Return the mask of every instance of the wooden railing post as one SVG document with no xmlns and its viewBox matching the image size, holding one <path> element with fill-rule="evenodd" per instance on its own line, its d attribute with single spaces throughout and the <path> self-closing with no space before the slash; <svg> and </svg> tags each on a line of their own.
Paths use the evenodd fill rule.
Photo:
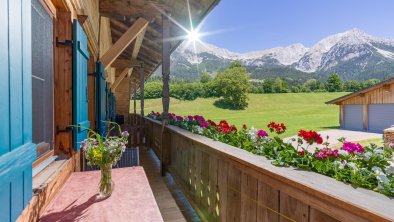
<svg viewBox="0 0 394 222">
<path fill-rule="evenodd" d="M 162 95 L 163 113 L 161 146 L 161 156 L 160 160 L 161 166 L 161 172 L 164 177 L 164 161 L 163 163 L 164 155 L 163 149 L 166 146 L 163 146 L 165 138 L 164 133 L 165 126 L 168 124 L 169 112 L 169 108 L 170 96 L 169 89 L 170 67 L 170 41 L 168 40 L 170 37 L 170 21 L 168 17 L 170 15 L 164 15 L 163 13 L 162 18 L 162 70 L 163 88 Z"/>
<path fill-rule="evenodd" d="M 141 63 L 140 66 L 140 102 L 141 114 L 139 130 L 139 146 L 144 146 L 144 124 L 144 88 L 145 76 L 144 67 L 144 63 Z"/>
</svg>

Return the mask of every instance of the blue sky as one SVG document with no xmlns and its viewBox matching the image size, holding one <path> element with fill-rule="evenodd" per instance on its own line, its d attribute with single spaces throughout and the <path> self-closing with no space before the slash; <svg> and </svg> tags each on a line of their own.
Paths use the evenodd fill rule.
<svg viewBox="0 0 394 222">
<path fill-rule="evenodd" d="M 394 0 L 222 0 L 219 4 L 207 17 L 199 32 L 206 32 L 218 30 L 224 30 L 224 32 L 209 36 L 203 36 L 202 41 L 209 43 L 228 49 L 235 52 L 243 52 L 266 49 L 278 46 L 286 46 L 295 43 L 301 43 L 308 47 L 311 46 L 326 36 L 354 28 L 358 28 L 372 35 L 385 37 L 394 38 Z"/>
</svg>

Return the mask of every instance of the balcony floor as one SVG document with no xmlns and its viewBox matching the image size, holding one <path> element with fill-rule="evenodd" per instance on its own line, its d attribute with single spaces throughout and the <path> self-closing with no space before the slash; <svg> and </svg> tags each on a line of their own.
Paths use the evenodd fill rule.
<svg viewBox="0 0 394 222">
<path fill-rule="evenodd" d="M 192 207 L 186 198 L 181 191 L 174 182 L 172 178 L 169 174 L 163 177 L 160 174 L 160 163 L 158 159 L 154 153 L 152 149 L 148 150 L 143 148 L 140 151 L 140 164 L 144 169 L 148 178 L 150 185 L 162 215 L 164 221 L 178 222 L 183 221 L 201 221 Z"/>
</svg>

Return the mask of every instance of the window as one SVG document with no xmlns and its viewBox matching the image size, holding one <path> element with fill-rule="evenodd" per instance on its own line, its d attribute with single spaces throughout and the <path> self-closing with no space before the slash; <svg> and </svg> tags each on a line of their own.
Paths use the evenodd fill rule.
<svg viewBox="0 0 394 222">
<path fill-rule="evenodd" d="M 44 156 L 53 150 L 53 98 L 53 27 L 53 18 L 47 11 L 40 2 L 40 0 L 32 0 L 32 92 L 32 111 L 33 143 L 37 143 L 37 159 Z"/>
</svg>

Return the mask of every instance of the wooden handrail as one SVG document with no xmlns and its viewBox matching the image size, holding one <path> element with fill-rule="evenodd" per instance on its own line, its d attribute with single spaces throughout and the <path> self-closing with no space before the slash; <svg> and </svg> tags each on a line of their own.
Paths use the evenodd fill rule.
<svg viewBox="0 0 394 222">
<path fill-rule="evenodd" d="M 229 216 L 239 218 L 254 213 L 255 209 L 264 209 L 265 215 L 271 213 L 275 214 L 274 218 L 285 218 L 296 221 L 318 221 L 322 218 L 343 221 L 394 221 L 394 200 L 383 195 L 366 189 L 352 187 L 329 177 L 312 172 L 291 168 L 283 168 L 274 166 L 265 157 L 256 155 L 246 151 L 190 132 L 175 126 L 166 126 L 171 138 L 169 145 L 163 146 L 164 152 L 176 156 L 170 156 L 166 161 L 167 168 L 189 198 L 194 206 L 203 216 L 220 221 L 225 221 Z M 217 169 L 218 174 L 217 180 L 222 173 L 227 179 L 229 186 L 216 182 L 217 190 L 227 189 L 225 194 L 233 200 L 219 200 L 218 202 L 229 206 L 222 205 L 218 208 L 226 209 L 226 216 L 222 214 L 217 215 L 211 207 L 203 203 L 205 197 L 200 197 L 185 178 L 197 176 L 196 180 L 201 180 L 202 184 L 211 183 L 211 171 Z M 272 209 L 264 208 L 268 206 L 260 197 L 258 191 L 261 185 L 266 192 L 277 193 L 279 197 L 273 196 L 268 198 L 278 198 Z M 161 126 L 161 121 L 146 118 L 150 124 L 147 134 L 150 141 L 157 141 L 154 134 Z M 240 195 L 240 203 L 232 203 L 238 199 L 230 195 Z M 248 186 L 248 181 L 257 182 L 258 186 Z M 245 212 L 244 203 L 250 208 L 252 212 Z M 244 210 L 232 212 L 228 211 L 238 207 Z M 151 145 L 156 152 L 160 152 L 153 142 Z M 206 158 L 219 161 L 206 163 Z M 232 191 L 231 187 L 239 188 L 238 193 Z M 210 164 L 206 173 L 203 165 Z M 208 182 L 204 181 L 206 176 L 208 173 Z M 203 195 L 205 190 L 200 188 Z M 218 163 L 222 168 L 214 165 Z M 251 196 L 257 198 L 249 198 Z"/>
</svg>

